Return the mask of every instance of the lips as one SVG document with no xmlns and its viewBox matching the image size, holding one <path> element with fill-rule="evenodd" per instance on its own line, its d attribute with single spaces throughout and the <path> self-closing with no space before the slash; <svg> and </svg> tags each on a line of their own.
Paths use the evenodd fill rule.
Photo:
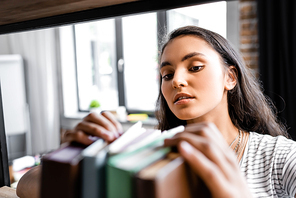
<svg viewBox="0 0 296 198">
<path fill-rule="evenodd" d="M 180 101 L 185 100 L 189 100 L 195 98 L 189 94 L 185 93 L 178 93 L 174 98 L 174 102 L 175 104 Z"/>
</svg>

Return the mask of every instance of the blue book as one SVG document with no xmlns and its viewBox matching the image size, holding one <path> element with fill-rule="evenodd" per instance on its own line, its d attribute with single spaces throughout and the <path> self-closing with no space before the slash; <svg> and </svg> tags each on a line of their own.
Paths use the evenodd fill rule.
<svg viewBox="0 0 296 198">
<path fill-rule="evenodd" d="M 105 198 L 106 196 L 105 173 L 106 162 L 108 150 L 107 143 L 105 143 L 102 139 L 98 139 L 97 141 L 92 144 L 82 151 L 82 158 L 83 156 L 82 165 L 82 198 Z"/>
</svg>

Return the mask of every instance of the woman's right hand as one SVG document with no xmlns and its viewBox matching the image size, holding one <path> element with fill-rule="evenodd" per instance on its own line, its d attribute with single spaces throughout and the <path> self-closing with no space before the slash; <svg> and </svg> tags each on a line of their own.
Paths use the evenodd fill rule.
<svg viewBox="0 0 296 198">
<path fill-rule="evenodd" d="M 123 129 L 121 124 L 117 121 L 115 117 L 111 112 L 105 111 L 100 114 L 93 112 L 87 115 L 82 121 L 77 124 L 75 128 L 71 130 L 67 130 L 64 134 L 62 138 L 62 142 L 73 142 L 73 141 L 81 143 L 86 145 L 90 145 L 93 141 L 91 137 L 93 136 L 102 138 L 103 139 L 107 142 L 111 142 L 118 138 L 123 132 Z"/>
</svg>

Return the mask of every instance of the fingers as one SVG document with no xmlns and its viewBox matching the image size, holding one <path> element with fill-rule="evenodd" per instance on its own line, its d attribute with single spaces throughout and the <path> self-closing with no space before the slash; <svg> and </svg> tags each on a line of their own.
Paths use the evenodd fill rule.
<svg viewBox="0 0 296 198">
<path fill-rule="evenodd" d="M 214 124 L 208 123 L 201 123 L 197 124 L 189 125 L 185 128 L 185 131 L 174 136 L 173 138 L 164 140 L 165 146 L 176 146 L 180 144 L 180 143 L 184 141 L 190 144 L 192 147 L 217 166 L 222 174 L 227 178 L 231 175 L 234 169 L 238 170 L 237 166 L 236 157 L 229 147 L 221 134 Z"/>
<path fill-rule="evenodd" d="M 73 141 L 81 143 L 87 145 L 91 144 L 94 140 L 93 136 L 98 137 L 99 137 L 110 143 L 120 136 L 122 134 L 123 130 L 121 125 L 116 119 L 111 112 L 102 112 L 101 114 L 93 113 L 88 114 L 81 122 L 79 122 L 73 130 L 67 130 L 63 136 L 62 139 L 63 142 L 73 142 Z"/>
<path fill-rule="evenodd" d="M 185 141 L 183 141 L 178 144 L 178 148 L 180 153 L 189 164 L 195 173 L 200 176 L 200 177 L 205 183 L 211 192 L 213 197 L 220 197 L 227 188 L 227 182 L 225 182 L 225 177 L 217 165 L 210 160 L 201 152 L 196 149 L 191 145 Z M 222 194 L 216 195 L 215 195 L 217 192 Z"/>
<path fill-rule="evenodd" d="M 122 134 L 123 133 L 123 129 L 121 124 L 119 123 L 121 122 L 118 122 L 114 115 L 110 112 L 106 111 L 102 112 L 101 114 L 107 118 L 116 128 L 119 134 Z"/>
<path fill-rule="evenodd" d="M 177 146 L 180 154 L 188 162 L 192 169 L 205 183 L 211 192 L 212 197 L 240 197 L 242 192 L 246 192 L 246 196 L 247 198 L 250 194 L 249 190 L 237 164 L 236 157 L 229 147 L 219 131 L 213 124 L 207 123 L 197 123 L 199 124 L 188 125 L 183 132 L 176 135 L 173 138 L 165 140 L 165 146 Z"/>
<path fill-rule="evenodd" d="M 85 145 L 89 145 L 94 142 L 88 137 L 90 136 L 81 131 L 67 130 L 64 135 L 63 138 L 63 142 L 77 142 Z"/>
<path fill-rule="evenodd" d="M 105 128 L 97 124 L 90 122 L 83 121 L 79 123 L 75 128 L 78 137 L 76 138 L 83 138 L 79 134 L 84 132 L 84 135 L 90 136 L 89 135 L 100 137 L 109 142 L 113 141 L 114 140 L 118 137 L 118 135 L 117 133 L 113 131 L 109 131 Z"/>
<path fill-rule="evenodd" d="M 215 143 L 221 147 L 223 149 L 228 148 L 228 146 L 225 140 L 222 135 L 218 129 L 215 124 L 208 122 L 201 122 L 203 123 L 191 124 L 187 125 L 184 132 L 188 132 L 191 133 L 204 137 L 208 138 L 210 141 Z M 177 134 L 176 137 L 179 137 L 177 136 L 183 133 L 181 133 L 179 134 Z"/>
<path fill-rule="evenodd" d="M 96 127 L 96 125 L 100 126 L 98 130 L 100 130 L 103 134 L 104 132 L 103 128 L 104 129 L 110 133 L 110 131 L 113 135 L 115 139 L 116 138 L 120 136 L 122 132 L 122 128 L 121 125 L 114 117 L 110 112 L 103 112 L 102 114 L 92 113 L 91 113 L 87 116 L 84 119 L 85 122 L 90 123 L 94 123 Z M 82 131 L 89 132 L 93 135 L 99 135 L 97 134 L 93 134 L 94 130 L 92 126 L 95 126 L 93 125 L 88 128 L 93 130 L 89 131 L 86 129 Z M 101 137 L 100 135 L 99 137 Z"/>
<path fill-rule="evenodd" d="M 184 132 L 176 134 L 174 137 L 165 140 L 165 146 L 176 146 L 182 139 L 183 137 L 183 140 L 190 141 L 190 138 L 193 138 L 197 136 L 201 137 L 206 138 L 205 142 L 209 142 L 212 143 L 217 146 L 222 150 L 228 152 L 229 152 L 229 148 L 225 140 L 218 129 L 217 128 L 213 123 L 203 122 L 205 123 L 191 124 L 186 126 Z M 195 136 L 186 137 L 187 135 L 185 134 L 192 134 Z M 192 143 L 195 145 L 193 142 Z"/>
<path fill-rule="evenodd" d="M 228 177 L 229 172 L 233 171 L 232 167 L 236 165 L 236 163 L 234 155 L 232 160 L 228 159 L 231 158 L 231 153 L 226 152 L 228 151 L 223 151 L 217 144 L 212 141 L 209 140 L 209 138 L 196 135 L 196 134 L 192 133 L 184 132 L 186 133 L 182 133 L 177 137 L 170 139 L 166 139 L 165 142 L 168 145 L 178 145 L 182 142 L 187 142 L 193 147 L 200 152 L 206 157 L 220 168 L 225 177 Z M 229 167 L 229 161 L 231 165 Z"/>
</svg>

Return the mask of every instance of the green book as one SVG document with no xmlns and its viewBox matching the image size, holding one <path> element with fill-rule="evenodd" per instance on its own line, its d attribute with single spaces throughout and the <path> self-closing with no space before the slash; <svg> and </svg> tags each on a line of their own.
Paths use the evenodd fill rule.
<svg viewBox="0 0 296 198">
<path fill-rule="evenodd" d="M 135 194 L 134 175 L 141 170 L 151 164 L 160 159 L 165 157 L 167 153 L 170 153 L 170 148 L 166 147 L 167 148 L 161 147 L 151 147 L 144 149 L 140 149 L 132 152 L 119 154 L 111 157 L 108 159 L 107 168 L 107 198 L 129 198 L 134 197 Z"/>
<path fill-rule="evenodd" d="M 146 167 L 158 160 L 163 158 L 169 153 L 171 149 L 167 147 L 163 147 L 163 143 L 164 139 L 172 137 L 177 133 L 184 131 L 184 126 L 181 126 L 165 131 L 159 136 L 152 141 L 147 143 L 141 147 L 135 150 L 129 152 L 125 152 L 109 157 L 107 164 L 107 198 L 128 198 L 135 197 L 134 175 L 141 170 Z"/>
</svg>

